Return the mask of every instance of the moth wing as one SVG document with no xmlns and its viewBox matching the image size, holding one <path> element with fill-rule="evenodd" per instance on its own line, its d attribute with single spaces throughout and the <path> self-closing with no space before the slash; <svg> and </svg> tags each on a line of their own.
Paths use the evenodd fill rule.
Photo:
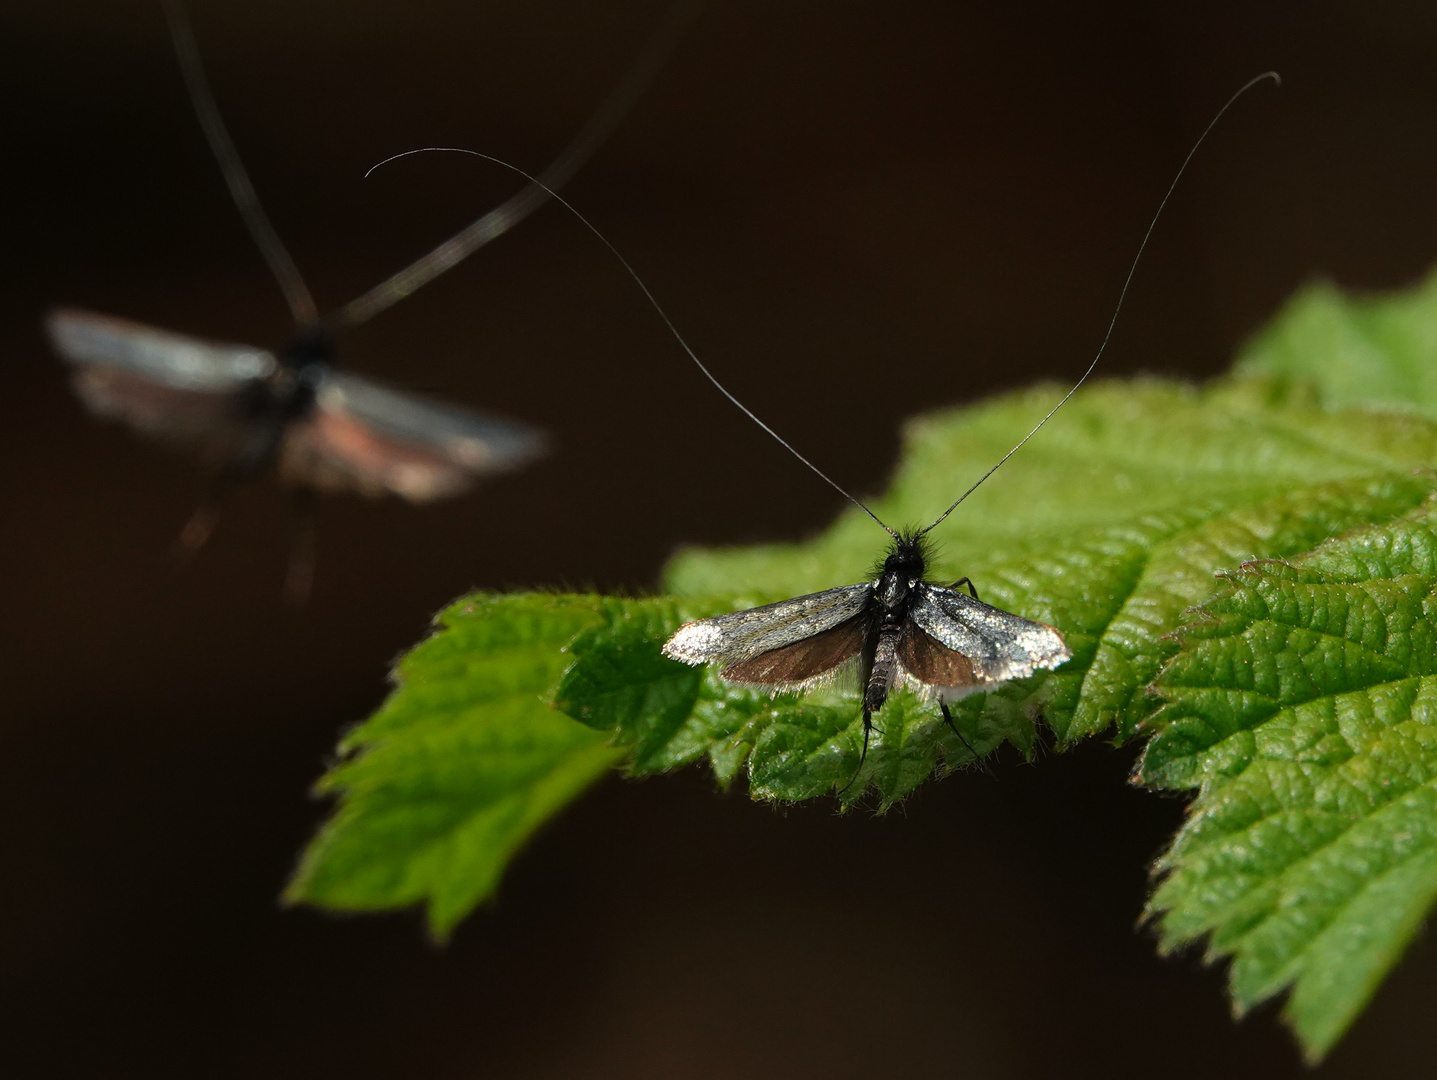
<svg viewBox="0 0 1437 1080">
<path fill-rule="evenodd" d="M 905 624 L 897 649 L 898 662 L 908 684 L 921 691 L 928 691 L 935 688 L 951 691 L 969 691 L 978 687 L 980 680 L 971 659 L 964 653 L 947 647 L 925 631 L 915 622 L 911 620 Z"/>
<path fill-rule="evenodd" d="M 206 341 L 122 319 L 71 309 L 51 311 L 44 322 L 53 347 L 66 361 L 81 369 L 96 366 L 119 369 L 178 390 L 215 393 L 234 390 L 248 382 L 269 377 L 278 368 L 274 354 L 251 346 Z"/>
<path fill-rule="evenodd" d="M 791 644 L 764 651 L 749 659 L 728 664 L 720 671 L 723 678 L 738 683 L 767 686 L 775 690 L 803 688 L 833 681 L 850 668 L 856 671 L 856 661 L 862 651 L 868 631 L 868 621 L 860 614 L 831 628 L 803 638 Z"/>
<path fill-rule="evenodd" d="M 281 471 L 288 480 L 324 490 L 350 490 L 374 497 L 392 493 L 413 502 L 426 502 L 464 492 L 480 477 L 516 469 L 543 454 L 546 440 L 541 433 L 530 427 L 391 388 L 357 375 L 327 370 L 317 388 L 314 408 L 287 428 L 281 452 Z"/>
<path fill-rule="evenodd" d="M 72 381 L 78 395 L 93 414 L 122 421 L 145 435 L 202 445 L 221 456 L 241 438 L 252 393 L 278 368 L 273 354 L 249 346 L 204 341 L 122 319 L 63 308 L 47 315 L 45 326 L 53 347 L 75 369 Z"/>
<path fill-rule="evenodd" d="M 1071 652 L 1057 629 L 987 605 L 964 593 L 924 583 L 910 611 L 913 623 L 939 648 L 960 655 L 971 669 L 972 679 L 967 683 L 937 683 L 909 667 L 910 675 L 930 685 L 968 686 L 1030 676 L 1036 671 L 1055 668 L 1071 657 Z M 921 669 L 926 663 L 933 674 L 962 675 L 962 665 L 915 639 L 915 662 Z"/>
<path fill-rule="evenodd" d="M 662 648 L 665 656 L 693 665 L 712 661 L 724 664 L 724 676 L 740 681 L 782 686 L 808 682 L 839 665 L 861 649 L 866 629 L 865 611 L 873 591 L 869 582 L 806 595 L 754 608 L 690 622 L 681 627 Z"/>
</svg>

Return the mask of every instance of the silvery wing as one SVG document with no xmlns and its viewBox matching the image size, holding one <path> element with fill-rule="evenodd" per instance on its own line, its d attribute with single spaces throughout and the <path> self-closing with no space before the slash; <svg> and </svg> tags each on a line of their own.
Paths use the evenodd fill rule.
<svg viewBox="0 0 1437 1080">
<path fill-rule="evenodd" d="M 923 671 L 910 672 L 921 681 L 936 685 L 971 686 L 1030 676 L 1034 671 L 1056 668 L 1073 655 L 1057 629 L 987 605 L 964 593 L 924 583 L 919 588 L 919 595 L 910 608 L 911 621 L 945 650 L 962 655 L 972 672 L 968 681 L 925 678 Z"/>
<path fill-rule="evenodd" d="M 317 385 L 314 408 L 292 423 L 285 432 L 281 452 L 281 472 L 288 480 L 324 490 L 349 490 L 372 496 L 394 494 L 414 502 L 424 502 L 461 493 L 479 477 L 518 468 L 544 453 L 545 437 L 537 430 L 515 422 L 453 406 L 391 388 L 353 374 L 325 369 Z"/>
<path fill-rule="evenodd" d="M 724 664 L 722 676 L 733 681 L 783 688 L 798 687 L 820 680 L 860 653 L 867 631 L 866 611 L 874 589 L 870 582 L 828 590 L 755 608 L 686 623 L 662 647 L 665 656 L 694 665 L 711 661 Z"/>
<path fill-rule="evenodd" d="M 84 403 L 95 414 L 120 420 L 147 435 L 204 444 L 220 452 L 240 438 L 253 393 L 277 370 L 277 359 L 265 350 L 243 345 L 205 341 L 125 320 L 72 309 L 60 309 L 48 315 L 45 326 L 55 350 L 76 369 L 72 383 Z"/>
</svg>

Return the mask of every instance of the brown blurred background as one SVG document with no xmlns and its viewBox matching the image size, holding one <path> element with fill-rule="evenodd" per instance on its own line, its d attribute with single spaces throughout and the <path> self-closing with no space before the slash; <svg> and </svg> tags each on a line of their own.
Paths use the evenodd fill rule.
<svg viewBox="0 0 1437 1080">
<path fill-rule="evenodd" d="M 435 949 L 414 914 L 337 919 L 275 903 L 294 856 L 326 811 L 306 793 L 340 732 L 383 699 L 387 666 L 446 601 L 469 588 L 547 585 L 648 589 L 675 545 L 798 538 L 825 525 L 839 501 L 707 388 L 597 241 L 553 207 L 341 344 L 352 368 L 544 425 L 561 450 L 543 465 L 433 510 L 335 499 L 322 512 L 317 592 L 301 614 L 281 604 L 285 534 L 274 487 L 248 489 L 228 506 L 212 546 L 182 575 L 165 556 L 200 487 L 193 464 L 84 417 L 38 333 L 43 308 L 62 301 L 198 334 L 278 346 L 289 332 L 284 307 L 229 202 L 187 104 L 157 2 L 9 0 L 0 11 L 4 403 L 0 544 L 6 559 L 0 778 L 0 1067 L 11 1076 L 420 1077 L 1284 1077 L 1303 1073 L 1272 1012 L 1232 1024 L 1217 973 L 1190 957 L 1159 960 L 1138 919 L 1150 863 L 1183 806 L 1124 786 L 1131 753 L 1099 745 L 933 784 L 883 820 L 818 804 L 775 813 L 693 771 L 637 784 L 610 779 L 545 832 L 515 864 L 497 901 Z M 900 418 L 1044 377 L 1073 378 L 1092 354 L 1147 218 L 1194 136 L 1236 85 L 1271 66 L 1287 80 L 1244 101 L 1198 159 L 1157 232 L 1104 370 L 1209 376 L 1299 283 L 1320 272 L 1357 287 L 1402 286 L 1437 259 L 1437 18 L 1430 6 L 1377 2 L 956 4 L 713 0 L 640 105 L 569 192 L 634 262 L 700 351 L 747 402 L 849 486 L 873 492 L 893 465 Z M 325 307 L 344 302 L 514 190 L 512 179 L 474 160 L 433 154 L 360 179 L 380 157 L 423 144 L 465 145 L 540 168 L 580 125 L 667 11 L 665 0 L 541 3 L 530 0 L 195 0 L 192 15 L 220 102 L 270 213 Z M 1437 947 L 1419 943 L 1324 1071 L 1333 1077 L 1418 1076 L 1437 1053 Z"/>
</svg>

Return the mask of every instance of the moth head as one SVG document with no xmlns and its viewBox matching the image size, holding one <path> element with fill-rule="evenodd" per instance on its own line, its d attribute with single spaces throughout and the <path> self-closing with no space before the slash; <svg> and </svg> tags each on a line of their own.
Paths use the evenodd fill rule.
<svg viewBox="0 0 1437 1080">
<path fill-rule="evenodd" d="M 898 535 L 888 549 L 881 563 L 875 567 L 874 578 L 879 579 L 901 580 L 905 584 L 923 579 L 929 555 L 929 544 L 921 533 L 906 530 Z"/>
</svg>

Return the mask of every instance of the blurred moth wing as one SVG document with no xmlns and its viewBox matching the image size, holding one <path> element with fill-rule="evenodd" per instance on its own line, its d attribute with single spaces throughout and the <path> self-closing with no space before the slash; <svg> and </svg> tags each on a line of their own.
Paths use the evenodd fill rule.
<svg viewBox="0 0 1437 1080">
<path fill-rule="evenodd" d="M 281 475 L 286 481 L 324 491 L 351 491 L 373 497 L 392 494 L 417 504 L 462 493 L 482 477 L 515 470 L 542 456 L 548 444 L 544 434 L 526 425 L 403 392 L 356 375 L 324 368 L 317 385 L 311 410 L 286 428 L 279 450 Z"/>
<path fill-rule="evenodd" d="M 228 390 L 248 381 L 265 379 L 274 374 L 278 365 L 273 353 L 250 346 L 201 340 L 125 319 L 61 307 L 48 314 L 45 325 L 53 345 L 64 359 L 76 367 L 99 366 L 118 368 L 155 380 L 175 389 L 217 392 Z"/>
<path fill-rule="evenodd" d="M 127 320 L 71 309 L 58 309 L 46 316 L 45 327 L 53 347 L 73 369 L 72 385 L 88 410 L 100 417 L 116 420 L 147 436 L 197 446 L 211 458 L 226 458 L 240 444 L 258 398 L 280 367 L 274 354 L 251 346 L 205 341 Z"/>
</svg>

